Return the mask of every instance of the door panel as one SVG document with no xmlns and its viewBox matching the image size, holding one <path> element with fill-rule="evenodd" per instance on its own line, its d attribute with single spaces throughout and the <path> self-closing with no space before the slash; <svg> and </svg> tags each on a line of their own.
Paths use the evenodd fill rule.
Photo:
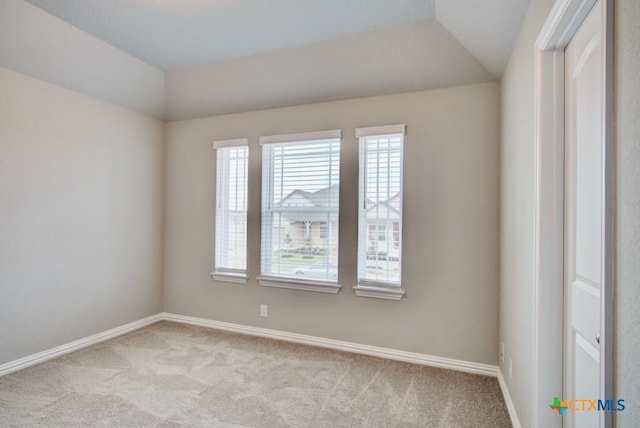
<svg viewBox="0 0 640 428">
<path fill-rule="evenodd" d="M 597 173 L 602 167 L 602 147 L 601 143 L 602 127 L 601 86 L 596 83 L 601 81 L 601 71 L 600 38 L 598 33 L 593 37 L 584 51 L 580 53 L 577 65 L 573 71 L 573 78 L 575 87 L 576 129 L 577 145 L 575 155 L 576 176 L 575 181 L 576 212 L 580 214 L 575 216 L 575 242 L 576 260 L 575 271 L 576 275 L 591 281 L 598 288 L 602 273 L 600 261 L 602 257 L 600 250 L 602 246 L 601 234 L 602 226 L 602 176 Z"/>
<path fill-rule="evenodd" d="M 565 324 L 564 399 L 601 399 L 600 372 L 600 347 L 597 339 L 601 323 L 601 303 L 604 266 L 603 253 L 604 212 L 603 207 L 603 81 L 602 76 L 603 64 L 601 28 L 602 6 L 598 1 L 565 50 L 565 296 Z M 601 415 L 596 411 L 569 411 L 565 413 L 564 427 L 601 427 Z"/>
<path fill-rule="evenodd" d="M 599 365 L 600 361 L 599 354 L 599 349 L 591 343 L 584 340 L 582 336 L 576 334 L 574 351 L 575 359 L 575 372 L 581 374 L 575 378 L 575 398 L 584 399 L 595 398 L 593 388 L 594 385 L 598 385 L 599 381 Z M 593 411 L 581 411 L 573 413 L 575 423 L 574 426 L 580 428 L 595 428 L 600 426 L 598 413 Z"/>
</svg>

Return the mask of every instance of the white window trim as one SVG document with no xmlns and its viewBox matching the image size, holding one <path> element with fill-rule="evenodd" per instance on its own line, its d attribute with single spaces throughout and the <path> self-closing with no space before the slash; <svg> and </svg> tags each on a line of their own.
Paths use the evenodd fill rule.
<svg viewBox="0 0 640 428">
<path fill-rule="evenodd" d="M 214 255 L 214 271 L 210 272 L 210 276 L 214 281 L 246 284 L 249 278 L 246 273 L 246 270 L 242 270 L 222 268 L 215 268 L 215 257 Z M 214 150 L 219 148 L 241 146 L 249 146 L 249 138 L 235 138 L 237 139 L 215 140 L 212 145 Z M 248 247 L 244 250 L 248 252 Z M 214 223 L 214 229 L 216 226 Z"/>
<path fill-rule="evenodd" d="M 381 282 L 375 282 L 359 281 L 358 285 L 354 286 L 353 289 L 356 295 L 360 297 L 369 297 L 400 301 L 405 295 L 405 291 L 394 285 L 394 286 Z"/>
<path fill-rule="evenodd" d="M 258 276 L 258 281 L 261 286 L 299 290 L 325 293 L 336 294 L 340 291 L 342 287 L 340 284 L 332 282 L 304 280 L 296 278 L 277 277 L 265 276 Z"/>
<path fill-rule="evenodd" d="M 219 270 L 210 273 L 210 277 L 215 280 L 218 281 L 236 283 L 246 284 L 249 278 L 245 273 L 236 273 Z"/>
<path fill-rule="evenodd" d="M 248 146 L 248 138 L 237 138 L 239 139 L 218 140 L 214 141 L 213 144 L 213 149 L 224 148 L 222 147 L 244 146 Z"/>
<path fill-rule="evenodd" d="M 287 134 L 268 136 L 261 136 L 259 140 L 260 145 L 275 143 L 297 142 L 328 139 L 342 139 L 342 130 L 335 130 L 301 133 Z"/>
<path fill-rule="evenodd" d="M 371 136 L 380 136 L 392 134 L 399 134 L 406 135 L 406 125 L 402 124 L 398 125 L 393 125 L 370 127 L 360 128 L 356 128 L 356 138 Z"/>
<path fill-rule="evenodd" d="M 406 294 L 401 285 L 394 284 L 378 281 L 372 281 L 360 280 L 358 277 L 358 284 L 352 288 L 357 296 L 364 297 L 377 298 L 398 301 L 402 299 Z M 399 124 L 397 125 L 391 125 L 360 128 L 356 128 L 355 132 L 358 145 L 360 144 L 360 137 L 382 136 L 393 134 L 399 134 L 406 135 L 406 124 Z M 401 164 L 401 175 L 404 176 L 404 155 Z M 402 197 L 404 189 L 401 181 L 401 187 Z M 400 253 L 402 254 L 402 250 L 400 247 Z M 360 221 L 359 214 L 358 221 Z M 378 231 L 376 228 L 376 235 Z"/>
</svg>

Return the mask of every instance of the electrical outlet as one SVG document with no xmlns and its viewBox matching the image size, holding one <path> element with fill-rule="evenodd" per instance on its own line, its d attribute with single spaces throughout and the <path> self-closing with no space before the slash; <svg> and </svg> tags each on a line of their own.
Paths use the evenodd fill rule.
<svg viewBox="0 0 640 428">
<path fill-rule="evenodd" d="M 511 381 L 512 377 L 512 371 L 513 367 L 512 360 L 510 357 L 508 360 L 508 366 L 509 378 Z"/>
<path fill-rule="evenodd" d="M 504 363 L 505 359 L 504 346 L 504 342 L 501 342 L 500 344 L 499 355 L 501 363 Z"/>
<path fill-rule="evenodd" d="M 265 304 L 261 304 L 260 307 L 260 316 L 263 317 L 267 317 L 268 315 L 268 306 Z"/>
</svg>

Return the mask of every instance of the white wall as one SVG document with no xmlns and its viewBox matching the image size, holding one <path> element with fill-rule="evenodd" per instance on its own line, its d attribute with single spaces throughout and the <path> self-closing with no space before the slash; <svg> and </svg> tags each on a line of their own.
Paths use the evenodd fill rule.
<svg viewBox="0 0 640 428">
<path fill-rule="evenodd" d="M 498 320 L 499 87 L 495 82 L 440 90 L 283 108 L 168 123 L 167 129 L 165 268 L 164 309 L 169 312 L 397 349 L 496 365 Z M 259 273 L 261 153 L 258 136 L 342 128 L 339 280 L 344 289 L 337 295 L 262 287 L 254 280 Z M 357 297 L 350 288 L 356 284 L 357 202 L 357 146 L 354 134 L 355 127 L 405 123 L 408 130 L 405 143 L 404 282 L 407 298 L 399 302 Z M 211 146 L 213 139 L 248 137 L 250 141 L 248 240 L 248 285 L 215 282 L 209 278 L 214 256 L 213 248 L 215 173 L 215 154 Z M 259 318 L 260 303 L 269 304 L 269 318 Z"/>
<path fill-rule="evenodd" d="M 616 114 L 617 190 L 616 235 L 617 243 L 616 258 L 615 311 L 614 326 L 616 330 L 615 343 L 615 396 L 624 399 L 628 407 L 624 412 L 616 413 L 618 427 L 637 426 L 640 413 L 640 124 L 640 25 L 640 3 L 636 0 L 617 0 L 615 4 L 616 12 L 615 22 L 616 28 L 615 44 L 616 48 Z"/>
<path fill-rule="evenodd" d="M 501 191 L 501 212 L 500 331 L 500 339 L 505 344 L 505 361 L 501 367 L 520 420 L 524 427 L 531 426 L 533 397 L 534 341 L 534 267 L 535 257 L 534 222 L 535 206 L 534 183 L 534 155 L 535 151 L 534 128 L 534 42 L 553 4 L 553 0 L 532 0 L 524 20 L 510 60 L 502 80 Z M 513 365 L 513 379 L 508 376 L 509 358 Z"/>
<path fill-rule="evenodd" d="M 107 104 L 0 67 L 0 213 L 0 364 L 134 321 L 161 311 L 162 249 L 162 224 L 163 122 Z"/>
</svg>

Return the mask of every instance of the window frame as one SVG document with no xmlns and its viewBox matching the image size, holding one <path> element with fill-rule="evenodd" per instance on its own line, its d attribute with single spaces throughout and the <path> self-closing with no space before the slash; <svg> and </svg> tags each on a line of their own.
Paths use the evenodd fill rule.
<svg viewBox="0 0 640 428">
<path fill-rule="evenodd" d="M 248 245 L 247 240 L 248 188 L 248 179 L 249 143 L 248 138 L 237 138 L 239 139 L 221 140 L 217 140 L 213 142 L 213 148 L 216 152 L 216 190 L 214 222 L 214 268 L 210 275 L 213 279 L 217 281 L 237 283 L 246 283 L 248 279 L 247 270 Z M 221 167 L 224 160 L 223 155 L 228 149 L 244 147 L 246 151 L 244 170 L 244 199 L 245 203 L 244 218 L 244 269 L 232 268 L 221 265 L 220 260 L 220 249 L 223 244 L 220 240 L 223 238 L 218 233 L 222 227 L 219 222 L 224 218 L 219 215 L 226 210 L 219 210 L 224 203 L 223 196 L 224 192 L 223 188 L 228 186 L 230 177 L 221 175 L 229 170 Z"/>
<path fill-rule="evenodd" d="M 262 165 L 262 180 L 261 225 L 262 229 L 260 241 L 261 254 L 260 273 L 257 279 L 261 286 L 273 287 L 336 294 L 342 289 L 336 273 L 336 280 L 316 279 L 305 279 L 298 277 L 281 276 L 273 273 L 264 273 L 265 265 L 264 260 L 272 254 L 265 255 L 265 233 L 265 217 L 272 215 L 274 211 L 267 212 L 270 200 L 270 196 L 273 186 L 273 157 L 269 157 L 264 145 L 275 144 L 290 144 L 301 143 L 324 140 L 337 140 L 340 146 L 342 142 L 342 130 L 335 130 L 266 136 L 260 136 L 260 144 L 263 148 Z M 332 226 L 327 222 L 327 240 L 332 239 Z M 339 224 L 339 186 L 338 188 L 338 206 L 336 212 L 335 222 Z M 340 250 L 339 235 L 335 246 Z M 339 162 L 338 172 L 341 166 Z M 337 153 L 340 154 L 340 148 Z M 336 262 L 336 271 L 338 267 Z"/>
<path fill-rule="evenodd" d="M 392 300 L 400 300 L 406 295 L 402 287 L 402 237 L 403 233 L 404 161 L 404 151 L 406 128 L 405 124 L 362 128 L 356 128 L 356 137 L 358 141 L 359 158 L 358 225 L 357 285 L 352 288 L 357 296 L 377 298 Z M 387 220 L 389 227 L 383 224 L 385 235 L 385 241 L 375 240 L 376 246 L 374 250 L 378 255 L 378 246 L 380 242 L 390 243 L 395 250 L 395 223 L 398 223 L 398 275 L 400 279 L 396 282 L 366 279 L 366 271 L 369 266 L 368 254 L 372 251 L 367 245 L 373 224 L 369 224 L 367 219 L 368 203 L 366 187 L 366 155 L 368 138 L 401 136 L 400 151 L 399 191 L 397 196 L 399 200 L 399 211 L 397 220 Z M 380 223 L 375 222 L 375 238 L 379 238 Z M 392 237 L 386 235 L 391 227 Z"/>
</svg>

